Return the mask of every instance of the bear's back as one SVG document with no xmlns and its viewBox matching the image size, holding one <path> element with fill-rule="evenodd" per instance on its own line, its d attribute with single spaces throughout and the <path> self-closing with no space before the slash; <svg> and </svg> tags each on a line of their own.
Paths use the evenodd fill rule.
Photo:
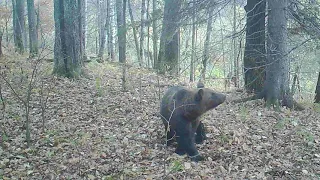
<svg viewBox="0 0 320 180">
<path fill-rule="evenodd" d="M 161 116 L 167 120 L 172 116 L 178 114 L 182 114 L 182 110 L 183 112 L 188 104 L 193 104 L 193 102 L 194 92 L 191 90 L 181 86 L 173 86 L 168 89 L 162 99 L 161 105 L 160 108 L 160 112 Z M 173 113 L 174 110 L 174 115 Z"/>
</svg>

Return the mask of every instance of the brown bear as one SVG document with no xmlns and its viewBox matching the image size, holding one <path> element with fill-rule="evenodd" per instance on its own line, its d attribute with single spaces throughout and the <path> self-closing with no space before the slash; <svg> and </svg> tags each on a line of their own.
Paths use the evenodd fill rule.
<svg viewBox="0 0 320 180">
<path fill-rule="evenodd" d="M 165 127 L 167 135 L 167 145 L 170 145 L 176 138 L 178 145 L 175 152 L 180 155 L 187 153 L 193 161 L 199 161 L 204 159 L 198 152 L 196 148 L 195 143 L 202 143 L 206 138 L 204 128 L 204 126 L 200 120 L 200 116 L 206 112 L 216 107 L 225 101 L 226 97 L 224 94 L 218 93 L 210 89 L 198 85 L 199 88 L 195 89 L 188 89 L 184 87 L 180 86 L 174 86 L 168 89 L 162 99 L 160 107 L 160 115 Z"/>
</svg>

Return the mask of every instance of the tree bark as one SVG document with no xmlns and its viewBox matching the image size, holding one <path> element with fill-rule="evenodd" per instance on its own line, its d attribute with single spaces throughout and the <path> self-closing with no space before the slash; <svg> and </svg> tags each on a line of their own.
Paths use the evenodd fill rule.
<svg viewBox="0 0 320 180">
<path fill-rule="evenodd" d="M 141 62 L 144 62 L 144 39 L 145 34 L 144 29 L 145 29 L 146 13 L 146 0 L 142 0 L 141 7 L 141 19 L 140 36 L 140 56 Z"/>
<path fill-rule="evenodd" d="M 2 45 L 3 35 L 3 30 L 0 29 L 0 58 L 3 57 Z"/>
<path fill-rule="evenodd" d="M 283 105 L 292 106 L 292 97 L 289 97 L 290 92 L 289 83 L 289 60 L 285 55 L 287 46 L 286 42 L 287 38 L 287 17 L 286 13 L 287 4 L 287 0 L 280 0 L 282 1 L 274 0 L 268 0 L 269 12 L 268 17 L 268 21 L 267 52 L 267 65 L 266 82 L 264 87 L 266 91 L 266 102 L 268 106 L 277 106 L 281 105 L 280 101 L 282 100 Z"/>
<path fill-rule="evenodd" d="M 247 14 L 246 33 L 246 40 L 244 56 L 244 65 L 245 83 L 245 87 L 248 92 L 258 93 L 262 91 L 265 78 L 265 52 L 266 54 L 265 45 L 265 20 L 266 0 L 248 0 L 245 9 Z"/>
<path fill-rule="evenodd" d="M 126 61 L 126 27 L 125 14 L 126 0 L 116 0 L 117 21 L 118 33 L 118 37 L 119 55 L 119 62 L 121 63 L 125 63 Z"/>
<path fill-rule="evenodd" d="M 9 42 L 9 31 L 8 31 L 9 17 L 5 22 L 5 29 L 3 33 L 5 34 L 5 38 L 7 45 Z M 5 3 L 5 4 L 6 11 L 10 11 L 8 9 L 9 4 L 8 0 L 6 0 Z"/>
<path fill-rule="evenodd" d="M 16 53 L 17 52 L 21 54 L 24 53 L 24 38 L 25 24 L 24 13 L 24 9 L 25 5 L 24 4 L 24 0 L 12 0 L 13 12 L 13 19 L 14 37 L 14 41 Z"/>
<path fill-rule="evenodd" d="M 150 48 L 149 50 L 150 44 L 150 18 L 149 14 L 150 4 L 150 0 L 147 0 L 147 5 L 146 14 L 147 18 L 146 16 L 146 21 L 148 22 L 147 27 L 147 50 L 146 48 L 147 54 L 146 52 L 147 60 L 147 68 L 150 68 L 150 66 L 153 67 L 152 65 L 153 63 L 151 62 L 152 58 L 151 56 L 150 58 Z"/>
<path fill-rule="evenodd" d="M 140 51 L 139 46 L 138 40 L 136 27 L 134 19 L 132 10 L 130 0 L 126 0 L 128 1 L 128 6 L 129 12 L 131 23 L 132 28 L 134 37 L 135 46 L 137 54 L 138 61 L 140 68 L 142 64 L 141 63 Z"/>
<path fill-rule="evenodd" d="M 287 38 L 287 0 L 267 0 L 269 9 L 268 16 L 268 21 L 267 29 L 268 27 L 267 41 L 266 78 L 264 84 L 264 90 L 250 97 L 242 99 L 231 101 L 234 102 L 246 102 L 244 101 L 259 99 L 264 98 L 268 107 L 278 108 L 281 106 L 286 106 L 291 109 L 302 110 L 305 108 L 297 103 L 290 92 L 289 81 L 289 69 L 290 67 L 289 60 L 286 54 L 286 50 L 287 46 L 286 42 Z"/>
<path fill-rule="evenodd" d="M 29 43 L 30 57 L 33 57 L 38 54 L 38 32 L 36 24 L 36 17 L 34 4 L 34 0 L 27 0 L 28 17 L 29 33 Z"/>
<path fill-rule="evenodd" d="M 180 16 L 179 12 L 181 7 L 181 3 L 183 3 L 179 0 L 165 0 L 164 13 L 163 23 L 160 41 L 160 46 L 158 58 L 159 70 L 160 73 L 170 72 L 170 74 L 177 74 L 178 70 L 179 45 L 179 39 L 180 29 L 179 25 L 180 21 Z"/>
<path fill-rule="evenodd" d="M 207 12 L 208 10 L 208 20 L 207 25 L 206 36 L 204 44 L 204 50 L 202 64 L 203 66 L 201 74 L 201 78 L 204 82 L 205 80 L 205 76 L 207 65 L 207 64 L 209 57 L 209 47 L 211 39 L 212 27 L 213 17 L 213 11 L 211 7 L 208 7 Z"/>
<path fill-rule="evenodd" d="M 108 36 L 108 55 L 112 62 L 113 61 L 115 60 L 115 56 L 114 47 L 113 28 L 112 23 L 113 25 L 113 16 L 111 16 L 112 12 L 113 12 L 112 10 L 113 8 L 111 7 L 111 3 L 110 1 L 112 0 L 107 0 L 107 12 L 108 28 L 107 34 Z"/>
<path fill-rule="evenodd" d="M 190 74 L 189 78 L 190 82 L 193 82 L 194 80 L 194 69 L 195 69 L 194 65 L 196 57 L 195 44 L 195 40 L 196 36 L 195 38 L 196 31 L 195 16 L 196 16 L 195 11 L 195 0 L 193 0 L 192 17 L 192 44 L 191 48 L 193 49 L 191 49 L 192 55 L 191 53 L 190 69 Z"/>
<path fill-rule="evenodd" d="M 86 55 L 86 8 L 86 0 L 79 0 L 79 9 L 80 13 L 79 17 L 80 17 L 79 21 L 80 45 L 81 45 L 80 48 L 81 62 L 87 58 Z"/>
<path fill-rule="evenodd" d="M 157 0 L 153 0 L 153 4 L 152 6 L 153 10 L 152 15 L 152 20 L 153 18 L 152 24 L 153 36 L 152 34 L 153 44 L 153 51 L 154 69 L 159 69 L 158 56 L 158 43 L 157 20 L 158 15 L 157 14 Z"/>
<path fill-rule="evenodd" d="M 107 21 L 108 23 L 108 18 L 106 13 L 107 11 L 107 7 L 106 0 L 99 0 L 98 2 L 99 10 L 98 14 L 99 24 L 99 51 L 98 56 L 101 62 L 102 60 L 103 62 L 103 56 L 105 47 L 106 39 L 106 33 L 108 26 Z"/>
<path fill-rule="evenodd" d="M 315 103 L 320 103 L 320 71 L 318 74 L 318 78 L 315 94 L 316 94 L 315 97 Z"/>
<path fill-rule="evenodd" d="M 81 0 L 73 1 L 75 0 L 55 0 L 54 3 L 55 35 L 54 58 L 54 66 L 53 73 L 70 78 L 79 76 L 81 72 L 81 68 L 82 60 L 83 55 L 81 51 L 82 44 L 81 39 L 81 34 L 82 30 L 81 23 Z"/>
<path fill-rule="evenodd" d="M 236 14 L 236 0 L 233 0 L 233 32 L 234 36 L 232 40 L 233 40 L 233 44 L 232 42 L 233 48 L 232 46 L 233 52 L 233 56 L 234 70 L 233 68 L 235 80 L 234 83 L 235 87 L 239 88 L 239 62 L 237 52 L 237 37 L 235 36 L 236 32 L 237 25 L 236 22 L 237 21 Z"/>
</svg>

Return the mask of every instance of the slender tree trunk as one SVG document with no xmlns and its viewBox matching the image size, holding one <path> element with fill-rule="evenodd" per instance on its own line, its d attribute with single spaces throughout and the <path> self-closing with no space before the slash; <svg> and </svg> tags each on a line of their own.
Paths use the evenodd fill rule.
<svg viewBox="0 0 320 180">
<path fill-rule="evenodd" d="M 158 54 L 158 42 L 157 25 L 157 16 L 158 18 L 157 11 L 157 0 L 153 0 L 153 6 L 152 19 L 153 19 L 152 23 L 153 37 L 152 35 L 153 43 L 153 53 L 154 67 L 155 69 L 159 69 Z"/>
<path fill-rule="evenodd" d="M 205 76 L 207 65 L 207 64 L 209 57 L 209 47 L 211 39 L 212 27 L 213 16 L 213 12 L 212 8 L 208 7 L 208 18 L 207 27 L 206 36 L 204 44 L 204 45 L 203 61 L 202 62 L 203 66 L 201 74 L 201 78 L 205 81 Z"/>
<path fill-rule="evenodd" d="M 0 58 L 3 57 L 2 44 L 3 36 L 3 32 L 0 28 Z"/>
<path fill-rule="evenodd" d="M 98 4 L 99 8 L 98 16 L 99 24 L 99 51 L 98 56 L 101 62 L 102 60 L 103 62 L 103 56 L 105 47 L 106 39 L 106 31 L 108 26 L 107 22 L 108 20 L 106 13 L 107 11 L 106 7 L 107 8 L 106 0 L 100 0 L 98 1 L 99 5 Z"/>
<path fill-rule="evenodd" d="M 149 49 L 150 45 L 150 18 L 149 14 L 150 4 L 150 0 L 147 0 L 147 8 L 146 12 L 148 25 L 147 26 L 147 54 L 146 52 L 147 56 L 146 54 L 147 58 L 147 66 L 148 68 L 153 67 L 151 61 L 152 58 L 150 58 L 150 47 Z"/>
<path fill-rule="evenodd" d="M 84 17 L 83 16 L 84 20 L 84 47 L 85 55 L 85 59 L 87 59 L 87 52 L 86 54 L 87 50 L 88 34 L 88 17 L 89 17 L 88 13 L 89 15 L 88 10 L 88 0 L 84 0 L 84 15 L 83 13 Z"/>
<path fill-rule="evenodd" d="M 225 91 L 227 91 L 227 87 L 228 87 L 230 81 L 229 80 L 226 74 L 227 74 L 226 72 L 226 68 L 225 53 L 225 45 L 224 41 L 223 26 L 222 20 L 220 14 L 219 15 L 219 22 L 221 27 L 220 31 L 222 39 L 221 42 L 221 46 L 223 54 L 222 59 L 223 63 L 223 67 L 224 71 L 223 69 L 224 79 L 225 79 L 224 82 Z"/>
<path fill-rule="evenodd" d="M 234 70 L 235 81 L 234 83 L 235 87 L 239 87 L 239 70 L 238 72 L 239 67 L 239 63 L 237 57 L 237 48 L 236 50 L 237 44 L 236 45 L 237 41 L 237 38 L 235 37 L 233 37 L 233 55 L 234 63 L 234 67 L 233 72 Z M 236 0 L 233 0 L 233 33 L 235 36 L 236 32 L 236 20 L 237 22 L 236 15 Z"/>
<path fill-rule="evenodd" d="M 266 0 L 248 0 L 245 8 L 247 15 L 246 36 L 246 40 L 244 56 L 244 67 L 245 83 L 245 87 L 248 92 L 253 92 L 257 94 L 263 90 L 263 86 L 265 78 L 265 52 L 266 54 L 265 45 L 265 20 Z"/>
<path fill-rule="evenodd" d="M 125 63 L 126 61 L 126 27 L 125 14 L 126 0 L 116 0 L 117 14 L 117 18 L 118 36 L 119 54 L 119 62 L 121 63 Z"/>
<path fill-rule="evenodd" d="M 192 44 L 191 48 L 192 48 L 191 52 L 192 52 L 191 56 L 190 69 L 190 75 L 189 79 L 191 83 L 192 82 L 194 81 L 194 69 L 195 69 L 194 65 L 196 56 L 195 53 L 196 53 L 195 48 L 196 48 L 195 45 L 195 34 L 196 30 L 195 19 L 195 0 L 193 0 L 192 21 Z"/>
<path fill-rule="evenodd" d="M 34 4 L 34 0 L 27 0 L 28 17 L 29 33 L 29 41 L 30 57 L 33 57 L 38 54 L 38 31 L 36 27 L 36 17 Z"/>
<path fill-rule="evenodd" d="M 9 42 L 9 35 L 8 26 L 9 20 L 8 18 L 5 22 L 5 38 L 7 45 Z M 6 11 L 8 11 L 8 5 L 9 7 L 8 0 L 6 0 L 5 3 Z"/>
<path fill-rule="evenodd" d="M 131 23 L 132 28 L 134 37 L 135 46 L 137 54 L 138 61 L 140 68 L 141 66 L 141 59 L 140 55 L 139 46 L 138 40 L 136 27 L 134 19 L 132 10 L 130 0 L 126 0 L 128 1 L 128 6 L 129 12 Z"/>
<path fill-rule="evenodd" d="M 102 28 L 102 17 L 101 12 L 102 14 L 101 6 L 101 2 L 100 0 L 96 0 L 97 7 L 97 11 L 96 14 L 97 12 L 96 18 L 98 19 L 96 19 L 98 27 L 97 34 L 97 38 L 98 40 L 96 44 L 97 44 L 96 46 L 100 47 L 101 34 Z M 98 48 L 97 51 L 98 53 L 96 54 L 99 54 L 99 52 Z"/>
<path fill-rule="evenodd" d="M 145 36 L 144 34 L 146 33 L 144 33 L 146 17 L 146 0 L 142 0 L 141 7 L 141 19 L 140 36 L 140 57 L 142 64 L 144 61 L 144 40 Z"/>
<path fill-rule="evenodd" d="M 41 20 L 40 15 L 41 12 L 39 11 L 41 11 L 40 6 L 40 2 L 37 3 L 36 16 L 37 21 L 36 25 L 38 40 L 38 49 L 41 48 L 44 40 L 43 35 L 43 31 L 40 25 Z"/>
<path fill-rule="evenodd" d="M 289 96 L 290 92 L 289 83 L 289 60 L 285 55 L 286 51 L 287 29 L 287 18 L 286 16 L 287 0 L 280 0 L 282 1 L 274 0 L 268 0 L 269 11 L 268 18 L 268 22 L 267 53 L 267 65 L 266 82 L 264 87 L 266 91 L 266 102 L 268 106 L 279 106 L 282 99 L 282 105 L 293 106 L 292 100 Z"/>
<path fill-rule="evenodd" d="M 318 78 L 315 94 L 316 94 L 315 97 L 315 103 L 320 103 L 320 71 L 318 74 Z"/>
<path fill-rule="evenodd" d="M 80 44 L 81 44 L 80 48 L 81 60 L 80 62 L 83 62 L 83 60 L 87 59 L 86 54 L 86 8 L 86 0 L 80 0 L 79 4 L 80 16 L 79 22 L 80 38 Z"/>
<path fill-rule="evenodd" d="M 110 0 L 106 0 L 107 5 L 106 18 L 106 22 L 105 26 L 107 34 L 108 39 L 107 40 L 107 52 L 108 56 L 107 59 L 110 59 L 111 58 L 110 45 L 111 44 L 110 39 L 110 26 L 111 28 L 110 21 L 111 23 L 110 18 Z"/>
<path fill-rule="evenodd" d="M 113 30 L 113 15 L 110 15 L 114 12 L 112 7 L 111 6 L 111 0 L 107 0 L 107 5 L 108 11 L 107 11 L 109 23 L 108 23 L 109 25 L 108 30 L 109 28 L 108 39 L 108 49 L 109 57 L 111 60 L 112 61 L 116 60 L 115 59 L 114 42 L 114 40 L 113 35 L 114 37 Z"/>
<path fill-rule="evenodd" d="M 164 73 L 167 71 L 171 73 L 172 74 L 177 74 L 178 70 L 179 45 L 179 39 L 180 29 L 179 25 L 180 21 L 180 16 L 179 12 L 181 7 L 181 3 L 183 3 L 179 0 L 165 0 L 164 13 L 163 23 L 160 42 L 160 46 L 158 58 L 159 69 L 160 73 Z"/>
<path fill-rule="evenodd" d="M 16 51 L 20 53 L 20 54 L 24 53 L 24 34 L 25 28 L 24 9 L 24 0 L 12 0 L 13 10 L 13 18 L 14 36 L 14 42 Z"/>
<path fill-rule="evenodd" d="M 122 87 L 125 92 L 126 90 L 126 64 L 125 66 L 126 60 L 126 5 L 127 1 L 125 0 L 116 0 L 116 6 L 117 18 L 118 36 L 119 55 L 119 62 L 122 63 L 123 63 L 122 70 Z"/>
</svg>

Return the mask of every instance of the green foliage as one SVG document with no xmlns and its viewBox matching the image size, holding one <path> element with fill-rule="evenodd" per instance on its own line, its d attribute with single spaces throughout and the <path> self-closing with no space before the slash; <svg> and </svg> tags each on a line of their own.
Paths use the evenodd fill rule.
<svg viewBox="0 0 320 180">
<path fill-rule="evenodd" d="M 212 75 L 211 76 L 219 78 L 223 78 L 224 76 L 224 74 L 223 69 L 216 67 L 214 68 L 213 68 L 211 72 L 208 72 Z"/>
<path fill-rule="evenodd" d="M 52 150 L 48 150 L 46 154 L 47 157 L 49 158 L 55 155 L 55 151 L 54 150 L 50 151 Z"/>
<path fill-rule="evenodd" d="M 21 120 L 21 116 L 17 113 L 13 112 L 8 112 L 9 119 L 10 118 L 11 118 L 17 121 L 20 121 Z"/>
<path fill-rule="evenodd" d="M 101 96 L 99 97 L 103 96 L 104 93 L 103 88 L 101 85 L 101 78 L 100 77 L 96 77 L 95 80 L 95 84 L 98 96 Z"/>
<path fill-rule="evenodd" d="M 111 175 L 107 176 L 102 177 L 103 180 L 116 180 L 117 178 Z"/>
<path fill-rule="evenodd" d="M 171 165 L 170 167 L 170 171 L 174 173 L 177 172 L 182 171 L 183 170 L 183 166 L 181 162 L 177 160 L 174 160 Z"/>
<path fill-rule="evenodd" d="M 301 129 L 297 131 L 297 134 L 301 136 L 304 140 L 305 141 L 309 143 L 313 143 L 315 139 L 313 134 L 309 131 L 305 129 L 301 128 Z"/>
<path fill-rule="evenodd" d="M 5 132 L 2 132 L 1 135 L 2 140 L 1 138 L 2 141 L 3 142 L 1 143 L 6 142 L 10 139 L 9 138 Z"/>
<path fill-rule="evenodd" d="M 245 122 L 249 115 L 249 111 L 245 106 L 241 106 L 240 109 L 240 116 L 242 121 Z"/>
<path fill-rule="evenodd" d="M 70 68 L 68 72 L 65 70 L 64 66 L 60 66 L 58 67 L 54 67 L 53 74 L 54 74 L 61 77 L 74 78 L 76 79 L 80 77 L 82 73 L 81 68 L 82 67 L 74 67 Z"/>
<path fill-rule="evenodd" d="M 59 131 L 52 130 L 48 130 L 48 132 L 47 130 L 43 139 L 42 138 L 43 143 L 47 144 L 49 146 L 53 146 L 56 142 L 56 138 L 59 134 Z"/>
<path fill-rule="evenodd" d="M 313 110 L 316 112 L 320 113 L 320 104 L 316 103 L 314 103 L 313 106 Z"/>
<path fill-rule="evenodd" d="M 274 128 L 279 130 L 283 129 L 287 126 L 291 124 L 293 126 L 297 126 L 299 124 L 298 120 L 294 119 L 286 118 L 285 118 L 278 120 L 278 121 L 274 126 Z"/>
<path fill-rule="evenodd" d="M 274 128 L 279 130 L 284 129 L 286 125 L 289 121 L 289 119 L 287 118 L 282 119 L 278 120 L 278 121 L 274 126 Z"/>
<path fill-rule="evenodd" d="M 222 144 L 226 144 L 231 142 L 232 140 L 231 139 L 233 138 L 229 137 L 231 136 L 226 133 L 222 131 L 221 132 L 219 136 L 220 141 Z"/>
</svg>

